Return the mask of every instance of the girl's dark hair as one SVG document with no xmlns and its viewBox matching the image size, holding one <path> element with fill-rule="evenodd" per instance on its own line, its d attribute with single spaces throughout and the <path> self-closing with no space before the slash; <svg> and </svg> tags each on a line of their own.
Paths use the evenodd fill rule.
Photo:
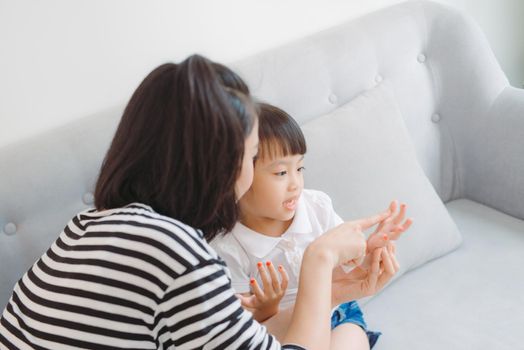
<svg viewBox="0 0 524 350">
<path fill-rule="evenodd" d="M 297 122 L 287 113 L 278 107 L 265 103 L 257 103 L 257 107 L 259 118 L 259 149 L 257 158 L 273 158 L 279 156 L 295 155 L 300 154 L 305 154 L 307 150 L 305 138 L 303 133 Z"/>
<path fill-rule="evenodd" d="M 138 202 L 151 206 L 156 212 L 176 219 L 197 229 L 201 229 L 209 240 L 221 232 L 231 230 L 238 219 L 235 190 L 235 184 L 240 172 L 244 149 L 245 138 L 251 133 L 256 117 L 256 112 L 247 87 L 240 77 L 226 67 L 194 54 L 179 64 L 168 63 L 160 66 L 152 71 L 137 88 L 125 109 L 113 140 L 102 165 L 95 192 L 95 205 L 98 210 L 122 207 L 133 202 Z"/>
</svg>

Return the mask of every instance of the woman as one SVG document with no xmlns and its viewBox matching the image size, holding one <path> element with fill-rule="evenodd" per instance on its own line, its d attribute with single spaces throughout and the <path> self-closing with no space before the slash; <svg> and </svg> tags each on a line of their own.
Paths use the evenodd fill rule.
<svg viewBox="0 0 524 350">
<path fill-rule="evenodd" d="M 253 159 L 257 154 L 258 132 L 256 112 L 247 87 L 233 71 L 199 56 L 192 56 L 179 64 L 165 64 L 152 71 L 135 91 L 125 110 L 101 169 L 95 192 L 95 209 L 82 212 L 73 218 L 50 248 L 18 282 L 0 321 L 0 344 L 7 349 L 194 349 L 278 349 L 282 346 L 241 307 L 232 290 L 225 265 L 203 238 L 202 232 L 218 233 L 232 228 L 237 219 L 237 200 L 249 189 L 253 175 Z M 293 314 L 279 316 L 291 318 L 282 349 L 323 349 L 329 345 L 332 270 L 342 262 L 362 258 L 366 247 L 362 230 L 378 223 L 392 214 L 387 212 L 374 217 L 344 224 L 328 232 L 311 244 L 304 255 L 298 296 Z M 372 270 L 360 282 L 348 281 L 347 290 L 352 297 L 372 294 L 386 283 L 396 271 L 394 256 L 385 249 L 374 257 Z"/>
</svg>

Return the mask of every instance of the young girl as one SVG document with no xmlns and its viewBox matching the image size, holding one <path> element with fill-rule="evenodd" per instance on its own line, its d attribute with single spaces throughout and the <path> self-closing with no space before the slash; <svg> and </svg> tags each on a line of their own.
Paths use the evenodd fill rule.
<svg viewBox="0 0 524 350">
<path fill-rule="evenodd" d="M 239 200 L 240 221 L 229 234 L 217 237 L 210 243 L 227 264 L 231 272 L 232 286 L 241 296 L 243 306 L 253 312 L 254 318 L 262 322 L 277 313 L 280 308 L 292 307 L 296 299 L 302 256 L 306 247 L 321 234 L 343 222 L 334 210 L 330 198 L 323 192 L 303 189 L 304 155 L 306 151 L 305 139 L 298 124 L 287 113 L 276 107 L 261 103 L 259 107 L 259 152 L 255 164 L 254 177 L 251 189 Z M 361 310 L 355 300 L 339 305 L 332 314 L 331 321 L 332 334 L 331 349 L 346 348 L 349 344 L 352 349 L 367 349 L 374 345 L 381 333 L 368 331 Z M 412 219 L 404 220 L 406 206 L 402 204 L 399 214 L 384 221 L 368 239 L 367 252 L 384 247 L 391 240 L 397 239 L 411 225 Z M 334 278 L 349 272 L 348 278 L 358 278 L 367 268 L 369 261 L 351 261 L 334 270 Z M 390 207 L 391 212 L 396 212 L 397 203 L 393 202 Z M 362 266 L 350 273 L 356 265 Z M 389 243 L 388 249 L 393 249 L 393 244 Z"/>
</svg>

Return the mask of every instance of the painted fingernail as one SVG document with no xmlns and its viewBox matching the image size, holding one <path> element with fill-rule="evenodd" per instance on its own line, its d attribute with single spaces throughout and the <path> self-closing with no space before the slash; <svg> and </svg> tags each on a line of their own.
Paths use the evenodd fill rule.
<svg viewBox="0 0 524 350">
<path fill-rule="evenodd" d="M 383 240 L 388 240 L 388 235 L 386 234 L 383 235 Z"/>
<path fill-rule="evenodd" d="M 258 267 L 262 267 L 263 263 L 262 262 L 258 262 L 257 265 Z"/>
<path fill-rule="evenodd" d="M 270 261 L 267 261 L 266 264 L 268 267 L 272 264 L 271 263 Z"/>
<path fill-rule="evenodd" d="M 282 270 L 283 268 L 282 264 L 281 266 L 280 264 L 278 267 L 279 270 Z"/>
<path fill-rule="evenodd" d="M 255 283 L 255 279 L 251 278 L 253 279 L 250 279 L 250 284 L 254 284 Z"/>
</svg>

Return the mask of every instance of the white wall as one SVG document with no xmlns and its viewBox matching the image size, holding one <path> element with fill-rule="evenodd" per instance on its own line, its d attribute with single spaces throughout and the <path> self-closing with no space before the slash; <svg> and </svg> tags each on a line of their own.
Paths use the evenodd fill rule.
<svg viewBox="0 0 524 350">
<path fill-rule="evenodd" d="M 400 2 L 400 0 L 190 0 L 45 0 L 0 0 L 0 147 L 30 136 L 38 132 L 125 102 L 140 81 L 152 68 L 166 61 L 177 61 L 192 53 L 197 52 L 226 63 L 336 24 L 379 8 Z M 439 0 L 469 11 L 484 29 L 500 62 L 513 84 L 520 87 L 524 79 L 524 41 L 518 38 L 524 31 L 524 3 L 520 0 Z"/>
</svg>

